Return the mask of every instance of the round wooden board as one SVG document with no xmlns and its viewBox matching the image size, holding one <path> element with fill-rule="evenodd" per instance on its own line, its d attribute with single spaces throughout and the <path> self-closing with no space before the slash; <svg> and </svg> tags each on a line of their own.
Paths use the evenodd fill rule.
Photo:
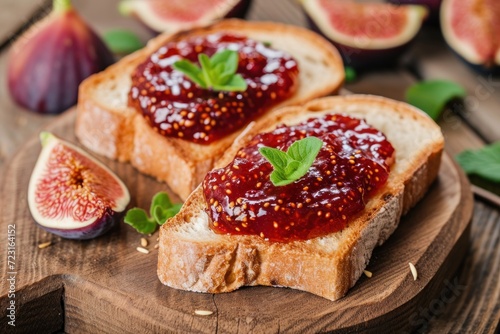
<svg viewBox="0 0 500 334">
<path fill-rule="evenodd" d="M 147 254 L 136 252 L 141 236 L 125 223 L 103 236 L 89 241 L 65 240 L 43 231 L 34 224 L 27 207 L 26 194 L 29 178 L 40 151 L 40 145 L 37 138 L 32 138 L 11 162 L 7 169 L 1 194 L 1 231 L 6 231 L 8 225 L 15 224 L 16 236 L 15 282 L 18 313 L 16 329 L 30 331 L 49 332 L 63 328 L 68 332 L 151 332 L 296 332 L 378 332 L 403 331 L 419 325 L 419 307 L 453 294 L 454 283 L 451 279 L 468 248 L 469 231 L 473 202 L 468 183 L 449 156 L 444 155 L 439 176 L 424 199 L 403 218 L 398 229 L 385 244 L 375 250 L 367 269 L 373 273 L 371 279 L 363 276 L 344 298 L 335 303 L 308 293 L 284 288 L 260 287 L 244 288 L 231 293 L 215 295 L 180 291 L 162 285 L 156 277 L 157 254 L 154 247 L 158 233 L 149 238 L 151 252 Z M 148 208 L 152 195 L 161 190 L 169 191 L 165 185 L 139 173 L 127 164 L 115 162 L 99 157 L 125 181 L 132 195 L 131 206 Z M 75 111 L 69 111 L 46 129 L 65 139 L 77 143 L 73 129 Z M 4 279 L 0 301 L 0 314 L 4 317 L 10 299 L 3 293 L 7 290 Z M 409 261 L 417 267 L 418 279 L 414 280 L 409 268 Z M 212 315 L 200 316 L 195 314 L 195 309 L 212 311 Z M 52 241 L 52 246 L 39 250 L 38 244 Z M 9 272 L 6 261 L 1 261 L 2 273 Z M 4 246 L 0 251 L 3 259 L 8 258 Z"/>
</svg>

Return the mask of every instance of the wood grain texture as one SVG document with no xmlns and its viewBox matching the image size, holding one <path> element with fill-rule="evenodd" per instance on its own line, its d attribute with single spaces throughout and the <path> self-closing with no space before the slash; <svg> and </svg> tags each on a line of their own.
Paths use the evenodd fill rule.
<svg viewBox="0 0 500 334">
<path fill-rule="evenodd" d="M 65 332 L 95 332 L 104 329 L 108 332 L 173 332 L 181 330 L 197 332 L 304 332 L 319 331 L 356 332 L 405 329 L 415 325 L 414 313 L 423 305 L 428 305 L 451 279 L 468 247 L 470 218 L 472 213 L 472 198 L 468 184 L 449 157 L 445 156 L 438 180 L 424 199 L 403 220 L 393 236 L 381 247 L 376 249 L 367 269 L 373 273 L 373 278 L 362 277 L 346 297 L 337 302 L 332 302 L 308 293 L 289 289 L 264 287 L 244 288 L 232 293 L 216 295 L 185 292 L 163 286 L 156 277 L 156 253 L 153 247 L 157 235 L 149 237 L 151 254 L 138 253 L 135 249 L 139 244 L 140 235 L 124 223 L 102 237 L 87 241 L 65 240 L 45 232 L 34 224 L 27 209 L 26 194 L 28 179 L 40 149 L 37 138 L 32 138 L 9 165 L 1 195 L 2 203 L 6 203 L 0 226 L 3 231 L 8 223 L 15 222 L 17 233 L 17 304 L 21 305 L 32 302 L 32 297 L 24 291 L 46 290 L 41 295 L 59 292 L 60 286 L 45 287 L 38 282 L 52 278 L 61 282 L 64 288 Z M 101 159 L 124 180 L 132 194 L 132 205 L 147 208 L 152 195 L 160 190 L 167 190 L 164 185 L 138 173 L 127 165 Z M 47 129 L 72 142 L 77 142 L 72 132 L 75 112 L 69 111 Z M 5 281 L 2 281 L 0 317 L 5 317 L 5 306 L 7 301 Z M 414 282 L 407 263 L 414 262 L 420 277 Z M 212 310 L 211 316 L 196 316 L 194 310 Z M 53 245 L 40 250 L 36 245 L 50 240 Z M 6 263 L 2 262 L 0 270 L 7 272 Z M 3 248 L 0 257 L 6 258 Z"/>
<path fill-rule="evenodd" d="M 414 47 L 414 57 L 419 60 L 418 65 L 420 74 L 427 80 L 438 79 L 444 79 L 459 83 L 466 89 L 467 95 L 462 104 L 457 104 L 455 107 L 466 121 L 475 127 L 484 136 L 487 141 L 491 142 L 500 140 L 500 132 L 497 125 L 500 124 L 500 114 L 497 109 L 500 104 L 500 77 L 477 73 L 463 61 L 456 56 L 450 48 L 446 47 L 446 43 L 443 38 L 439 30 L 428 28 L 422 32 L 422 37 L 417 40 Z"/>
<path fill-rule="evenodd" d="M 476 201 L 471 229 L 471 242 L 467 249 L 466 257 L 456 275 L 460 284 L 465 286 L 457 298 L 441 307 L 429 302 L 412 320 L 416 323 L 416 332 L 443 333 L 494 333 L 499 330 L 500 314 L 500 282 L 498 277 L 500 258 L 499 236 L 500 232 L 499 208 Z M 26 111 L 12 103 L 6 88 L 6 52 L 0 54 L 0 185 L 4 190 L 15 185 L 1 180 L 6 174 L 7 163 L 25 141 L 37 134 L 40 127 L 55 121 L 54 117 L 43 117 Z M 66 332 L 92 331 L 101 333 L 105 328 L 96 329 L 96 319 L 105 323 L 103 316 L 82 309 L 79 298 L 90 291 L 86 289 L 78 295 L 77 281 L 70 275 L 56 275 L 53 284 L 45 280 L 39 282 L 45 287 L 46 291 L 32 288 L 22 290 L 25 301 L 53 294 L 57 295 L 62 288 L 73 287 L 73 293 L 65 296 L 65 307 L 71 316 L 65 324 Z M 452 76 L 457 82 L 466 83 L 472 72 L 459 62 L 439 39 L 432 38 L 425 30 L 413 48 L 420 64 L 427 68 L 433 68 L 445 78 Z M 414 82 L 408 72 L 396 68 L 390 71 L 378 71 L 358 76 L 358 81 L 347 88 L 357 93 L 374 93 L 403 100 L 405 88 Z M 116 1 L 74 0 L 75 6 L 80 10 L 85 19 L 101 33 L 109 28 L 129 28 L 143 35 L 145 30 L 133 21 L 119 17 L 116 8 Z M 300 25 L 305 24 L 305 20 L 296 2 L 292 0 L 255 0 L 249 15 L 249 19 L 278 21 Z M 481 147 L 484 143 L 468 126 L 464 120 L 450 113 L 448 119 L 440 122 L 446 139 L 446 150 L 453 155 L 466 148 Z M 42 304 L 36 304 L 38 312 L 26 313 L 28 317 L 18 316 L 19 323 L 24 322 L 28 327 L 18 327 L 19 332 L 52 332 L 60 329 L 59 325 L 64 319 L 47 315 L 46 308 L 57 308 L 58 298 L 45 297 Z M 262 317 L 258 319 L 251 314 L 240 316 L 229 323 L 219 322 L 218 331 L 225 332 L 236 329 L 242 332 L 277 332 L 281 329 L 279 320 Z M 24 5 L 42 1 L 28 0 L 5 0 L 2 4 L 10 4 L 0 15 L 8 16 L 0 21 L 0 36 L 6 36 L 17 26 L 22 25 L 32 9 Z M 205 323 L 212 325 L 214 317 L 225 317 L 220 312 L 216 316 L 194 318 L 190 307 L 187 314 L 174 313 L 174 323 L 194 323 L 181 329 L 207 331 L 214 329 L 201 327 Z M 8 219 L 12 222 L 21 222 L 28 218 L 23 224 L 33 224 L 27 211 L 11 213 L 21 207 L 9 200 L 8 206 L 0 205 L 0 214 L 3 225 Z M 33 281 L 48 271 L 40 265 L 40 255 L 33 261 L 26 259 L 24 269 L 29 272 L 22 280 Z M 38 241 L 52 240 L 52 236 L 36 229 L 35 235 L 22 242 L 34 247 Z M 28 179 L 31 169 L 21 165 L 19 173 L 14 173 L 9 162 L 8 178 Z M 209 297 L 204 304 L 193 302 L 192 307 L 215 309 L 217 305 Z M 441 70 L 448 61 L 454 61 L 456 66 L 464 66 L 456 73 Z M 91 257 L 89 263 L 112 275 L 118 270 L 102 269 L 102 263 Z M 494 126 L 499 123 L 493 121 L 495 114 L 489 110 L 484 113 L 487 122 Z M 126 246 L 134 249 L 139 243 L 139 236 L 133 235 Z M 155 254 L 139 254 L 138 261 L 154 261 Z M 134 199 L 133 205 L 149 206 L 148 200 Z M 157 307 L 162 308 L 164 304 L 176 304 L 176 294 Z M 0 232 L 2 244 L 6 243 L 6 232 L 1 224 Z M 69 266 L 71 255 L 65 260 L 63 255 L 56 251 L 62 262 Z M 116 299 L 120 308 L 126 308 L 127 299 Z M 0 332 L 5 332 L 4 317 L 1 313 Z M 135 320 L 142 312 L 133 308 L 135 304 L 131 302 Z M 0 296 L 5 293 L 5 282 L 2 278 Z M 47 263 L 52 260 L 46 253 L 40 253 Z M 163 286 L 155 283 L 154 288 L 161 294 Z M 147 305 L 154 308 L 155 300 L 147 300 Z M 9 218 L 4 216 L 5 208 L 11 211 Z M 71 250 L 72 256 L 86 255 Z M 0 308 L 5 311 L 3 298 L 0 302 Z M 39 291 L 34 295 L 27 294 L 32 290 Z M 404 322 L 410 319 L 394 316 Z M 425 71 L 431 79 L 433 71 Z M 158 320 L 145 319 L 152 322 L 156 326 Z M 0 264 L 5 265 L 3 252 Z M 444 285 L 445 297 L 450 297 Z M 6 276 L 2 266 L 1 278 Z M 292 305 L 295 309 L 301 305 Z"/>
</svg>

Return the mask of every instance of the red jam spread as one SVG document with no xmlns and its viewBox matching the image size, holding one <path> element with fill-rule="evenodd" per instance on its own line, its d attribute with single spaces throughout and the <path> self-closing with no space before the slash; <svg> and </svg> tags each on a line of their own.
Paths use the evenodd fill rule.
<svg viewBox="0 0 500 334">
<path fill-rule="evenodd" d="M 194 37 L 181 41 L 168 43 L 151 55 L 148 60 L 138 66 L 132 76 L 132 86 L 129 96 L 129 104 L 141 112 L 151 125 L 160 133 L 166 136 L 180 138 L 202 144 L 208 144 L 244 126 L 252 119 L 274 105 L 284 100 L 294 93 L 297 87 L 298 71 L 297 62 L 288 54 L 268 47 L 262 43 L 244 37 L 226 34 L 214 34 L 209 36 Z M 172 64 L 184 58 L 198 65 L 198 54 L 203 53 L 209 56 L 224 49 L 238 50 L 239 62 L 237 71 L 246 81 L 248 88 L 243 92 L 216 91 L 199 87 L 182 73 L 173 69 Z"/>
<path fill-rule="evenodd" d="M 203 181 L 204 194 L 211 220 L 210 227 L 217 233 L 256 235 L 274 241 L 306 240 L 342 230 L 355 215 L 363 210 L 371 195 L 383 186 L 388 178 L 390 167 L 394 160 L 394 148 L 382 133 L 369 125 L 364 120 L 338 114 L 311 119 L 294 126 L 281 126 L 272 132 L 259 134 L 245 147 L 239 150 L 234 160 L 226 167 L 211 171 Z M 314 162 L 305 176 L 285 186 L 274 186 L 269 179 L 274 167 L 257 151 L 262 146 L 274 147 L 286 151 L 292 143 L 308 136 L 315 136 L 323 141 L 323 145 Z"/>
</svg>

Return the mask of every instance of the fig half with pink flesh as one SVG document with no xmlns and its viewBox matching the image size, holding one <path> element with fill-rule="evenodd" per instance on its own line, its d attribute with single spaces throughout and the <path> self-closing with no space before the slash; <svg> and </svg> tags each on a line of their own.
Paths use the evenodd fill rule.
<svg viewBox="0 0 500 334">
<path fill-rule="evenodd" d="M 500 65 L 500 2 L 497 0 L 443 0 L 441 11 L 441 29 L 444 37 L 449 46 L 463 59 L 470 64 L 476 69 L 483 72 L 498 72 Z"/>
<path fill-rule="evenodd" d="M 110 169 L 78 147 L 60 139 L 48 132 L 42 132 L 40 136 L 42 144 L 42 149 L 30 179 L 28 191 L 28 202 L 30 211 L 36 223 L 45 230 L 68 239 L 89 239 L 99 236 L 111 229 L 121 218 L 123 212 L 130 201 L 130 197 L 127 187 Z"/>
<path fill-rule="evenodd" d="M 182 30 L 186 30 L 195 27 L 204 26 L 215 22 L 221 19 L 233 17 L 244 18 L 252 0 L 162 0 L 123 0 L 120 4 L 119 9 L 122 14 L 135 17 L 152 30 L 158 32 L 176 32 Z"/>
<path fill-rule="evenodd" d="M 339 50 L 346 66 L 357 68 L 368 68 L 383 65 L 393 65 L 420 30 L 428 11 L 425 7 L 414 5 L 400 6 L 383 3 L 357 3 L 352 1 L 338 0 L 302 0 L 302 5 L 308 17 L 312 29 L 318 31 L 333 43 Z"/>
</svg>

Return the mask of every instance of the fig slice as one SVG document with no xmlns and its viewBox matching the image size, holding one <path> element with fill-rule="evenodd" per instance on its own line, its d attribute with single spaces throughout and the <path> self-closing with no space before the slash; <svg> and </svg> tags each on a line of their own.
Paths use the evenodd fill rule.
<svg viewBox="0 0 500 334">
<path fill-rule="evenodd" d="M 409 5 L 401 6 L 384 3 L 359 3 L 343 0 L 303 0 L 301 3 L 308 17 L 312 29 L 318 31 L 333 43 L 339 50 L 346 65 L 357 68 L 362 68 L 380 65 L 392 65 L 418 33 L 428 12 L 427 7 L 416 5 Z"/>
<path fill-rule="evenodd" d="M 496 0 L 443 0 L 441 10 L 441 29 L 444 37 L 448 45 L 462 58 L 478 70 L 485 72 L 492 72 L 497 71 L 500 64 L 500 40 L 498 36 L 500 33 L 500 2 Z"/>
<path fill-rule="evenodd" d="M 151 0 L 124 0 L 119 4 L 119 9 L 122 14 L 136 17 L 141 22 L 154 31 L 159 32 L 175 32 L 188 29 L 195 27 L 207 25 L 224 18 L 235 17 L 243 18 L 250 6 L 251 0 L 169 0 L 165 1 Z"/>
<path fill-rule="evenodd" d="M 123 212 L 130 201 L 130 197 L 127 187 L 111 170 L 81 149 L 72 144 L 61 139 L 48 132 L 41 132 L 40 137 L 42 144 L 42 149 L 31 176 L 28 189 L 28 203 L 30 211 L 36 223 L 44 229 L 52 233 L 68 239 L 90 239 L 103 234 L 113 227 L 121 218 Z"/>
</svg>

